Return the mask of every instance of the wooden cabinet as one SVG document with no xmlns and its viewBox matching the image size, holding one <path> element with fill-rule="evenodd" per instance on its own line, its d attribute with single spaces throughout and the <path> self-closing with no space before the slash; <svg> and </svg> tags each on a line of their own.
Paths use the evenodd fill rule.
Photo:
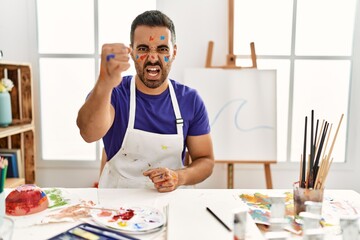
<svg viewBox="0 0 360 240">
<path fill-rule="evenodd" d="M 6 183 L 5 187 L 14 187 L 23 183 L 35 184 L 35 150 L 36 152 L 35 143 L 35 130 L 33 108 L 33 86 L 31 68 L 29 64 L 5 63 L 0 61 L 0 79 L 4 78 L 7 73 L 7 77 L 13 81 L 14 87 L 10 93 L 11 97 L 11 105 L 13 122 L 7 127 L 0 127 L 0 148 L 21 149 L 21 154 L 24 170 L 25 179 L 9 179 Z"/>
</svg>

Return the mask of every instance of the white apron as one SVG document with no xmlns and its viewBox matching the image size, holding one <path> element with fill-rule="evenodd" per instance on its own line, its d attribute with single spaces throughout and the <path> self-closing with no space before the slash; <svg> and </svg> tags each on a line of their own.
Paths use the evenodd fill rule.
<svg viewBox="0 0 360 240">
<path fill-rule="evenodd" d="M 148 132 L 142 130 L 134 129 L 136 102 L 136 93 L 135 80 L 133 76 L 131 81 L 130 92 L 130 103 L 129 120 L 128 125 L 121 148 L 105 165 L 99 181 L 99 188 L 155 188 L 149 177 L 143 176 L 143 172 L 149 169 L 161 167 L 166 167 L 174 170 L 179 169 L 184 167 L 182 162 L 183 138 L 183 123 L 174 89 L 170 81 L 168 79 L 171 100 L 177 121 L 177 134 L 160 134 Z"/>
</svg>

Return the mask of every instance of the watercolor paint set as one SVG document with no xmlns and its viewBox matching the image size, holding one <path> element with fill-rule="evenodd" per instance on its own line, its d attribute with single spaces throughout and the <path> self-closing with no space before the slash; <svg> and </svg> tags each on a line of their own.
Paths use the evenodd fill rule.
<svg viewBox="0 0 360 240">
<path fill-rule="evenodd" d="M 83 223 L 72 228 L 49 239 L 50 240 L 81 240 L 86 239 L 109 240 L 116 240 L 114 239 L 120 240 L 118 239 L 125 240 L 138 240 L 138 238 L 133 237 L 123 233 L 109 229 L 86 223 Z"/>
</svg>

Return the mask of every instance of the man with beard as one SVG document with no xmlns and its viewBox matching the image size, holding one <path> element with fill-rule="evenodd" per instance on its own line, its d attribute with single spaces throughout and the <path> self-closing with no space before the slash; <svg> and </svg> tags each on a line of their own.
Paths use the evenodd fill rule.
<svg viewBox="0 0 360 240">
<path fill-rule="evenodd" d="M 130 48 L 120 43 L 104 44 L 102 48 L 100 72 L 98 80 L 86 101 L 79 111 L 77 121 L 81 136 L 87 142 L 92 142 L 103 138 L 106 157 L 101 166 L 102 170 L 99 182 L 99 188 L 139 188 L 154 187 L 160 192 L 168 192 L 180 187 L 191 186 L 203 181 L 211 175 L 214 165 L 214 160 L 208 116 L 203 101 L 195 90 L 168 78 L 172 63 L 175 58 L 177 51 L 175 29 L 172 20 L 160 11 L 154 10 L 144 12 L 135 18 L 131 26 L 130 39 Z M 129 54 L 134 62 L 136 70 L 136 76 L 121 76 L 130 66 Z M 192 163 L 185 165 L 186 150 L 189 154 Z"/>
</svg>

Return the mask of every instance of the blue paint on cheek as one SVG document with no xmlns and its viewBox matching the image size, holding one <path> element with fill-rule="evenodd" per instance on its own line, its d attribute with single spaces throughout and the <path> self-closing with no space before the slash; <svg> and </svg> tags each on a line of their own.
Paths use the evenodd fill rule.
<svg viewBox="0 0 360 240">
<path fill-rule="evenodd" d="M 169 61 L 169 57 L 165 56 L 164 59 L 165 62 L 168 62 Z"/>
<path fill-rule="evenodd" d="M 139 57 L 139 55 L 136 55 L 136 61 Z"/>
</svg>

